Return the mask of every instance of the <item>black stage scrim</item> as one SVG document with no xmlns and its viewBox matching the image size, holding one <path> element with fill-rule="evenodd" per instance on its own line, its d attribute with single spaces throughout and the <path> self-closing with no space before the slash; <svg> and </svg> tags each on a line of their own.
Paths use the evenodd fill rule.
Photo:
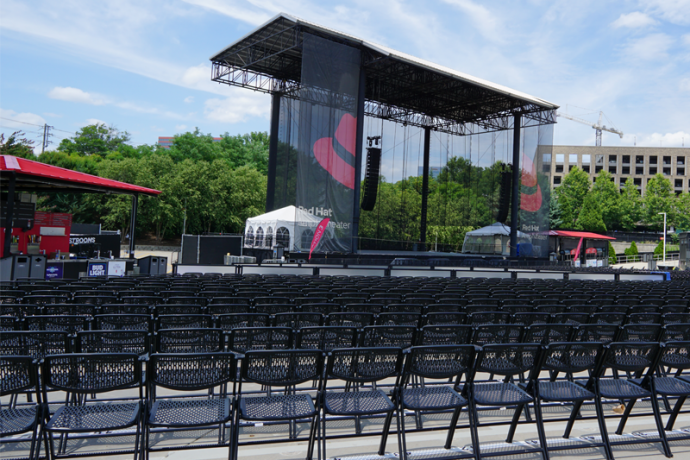
<svg viewBox="0 0 690 460">
<path fill-rule="evenodd" d="M 278 157 L 276 172 L 275 202 L 277 209 L 293 203 L 299 211 L 295 217 L 295 236 L 292 251 L 309 252 L 314 230 L 321 219 L 330 218 L 328 228 L 317 248 L 317 252 L 351 252 L 355 178 L 356 113 L 360 63 L 360 50 L 310 35 L 305 33 L 303 49 L 302 74 L 303 87 L 297 99 L 281 98 Z"/>
</svg>

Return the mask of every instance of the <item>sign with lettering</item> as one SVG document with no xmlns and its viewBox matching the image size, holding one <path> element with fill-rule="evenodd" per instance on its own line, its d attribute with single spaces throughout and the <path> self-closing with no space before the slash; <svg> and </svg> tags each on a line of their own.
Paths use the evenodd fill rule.
<svg viewBox="0 0 690 460">
<path fill-rule="evenodd" d="M 92 262 L 88 264 L 87 277 L 93 277 L 106 276 L 108 263 L 106 262 L 100 262 L 96 263 Z"/>
</svg>

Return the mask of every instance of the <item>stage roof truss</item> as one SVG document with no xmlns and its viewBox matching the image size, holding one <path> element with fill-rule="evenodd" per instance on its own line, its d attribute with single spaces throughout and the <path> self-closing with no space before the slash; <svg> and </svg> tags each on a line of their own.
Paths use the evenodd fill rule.
<svg viewBox="0 0 690 460">
<path fill-rule="evenodd" d="M 464 135 L 512 129 L 515 115 L 522 114 L 522 127 L 556 123 L 556 105 L 522 93 L 447 69 L 312 23 L 281 14 L 211 58 L 213 68 L 212 81 L 268 93 L 280 92 L 286 97 L 322 104 L 343 95 L 331 94 L 319 88 L 307 88 L 301 82 L 301 69 L 303 37 L 307 33 L 358 48 L 362 51 L 362 63 L 366 74 L 365 115 L 458 135 Z"/>
</svg>

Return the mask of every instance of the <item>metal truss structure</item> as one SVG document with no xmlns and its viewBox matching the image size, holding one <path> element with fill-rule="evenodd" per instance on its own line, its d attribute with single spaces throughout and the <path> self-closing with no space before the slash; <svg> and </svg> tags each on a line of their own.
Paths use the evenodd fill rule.
<svg viewBox="0 0 690 460">
<path fill-rule="evenodd" d="M 212 81 L 268 93 L 279 93 L 283 96 L 328 105 L 336 98 L 341 105 L 345 96 L 331 93 L 319 88 L 305 87 L 301 82 L 302 51 L 304 32 L 358 48 L 362 51 L 362 66 L 366 77 L 365 100 L 365 115 L 457 135 L 466 135 L 512 129 L 515 115 L 520 113 L 523 127 L 556 123 L 556 105 L 478 80 L 448 71 L 411 58 L 403 58 L 356 38 L 280 14 L 273 20 L 211 58 L 212 62 Z"/>
</svg>

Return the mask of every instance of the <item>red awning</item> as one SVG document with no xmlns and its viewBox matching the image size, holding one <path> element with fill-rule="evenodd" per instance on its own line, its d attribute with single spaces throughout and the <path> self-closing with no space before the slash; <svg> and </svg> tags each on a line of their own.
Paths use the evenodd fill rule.
<svg viewBox="0 0 690 460">
<path fill-rule="evenodd" d="M 88 174 L 8 155 L 0 155 L 0 173 L 4 182 L 7 176 L 12 172 L 16 174 L 16 186 L 18 190 L 54 191 L 97 193 L 140 194 L 152 196 L 159 195 L 160 191 Z M 3 187 L 8 186 L 3 183 Z"/>
<path fill-rule="evenodd" d="M 549 233 L 550 236 L 557 236 L 575 238 L 595 239 L 604 240 L 615 240 L 615 238 L 611 237 L 590 232 L 575 231 L 555 230 L 550 230 Z"/>
</svg>

